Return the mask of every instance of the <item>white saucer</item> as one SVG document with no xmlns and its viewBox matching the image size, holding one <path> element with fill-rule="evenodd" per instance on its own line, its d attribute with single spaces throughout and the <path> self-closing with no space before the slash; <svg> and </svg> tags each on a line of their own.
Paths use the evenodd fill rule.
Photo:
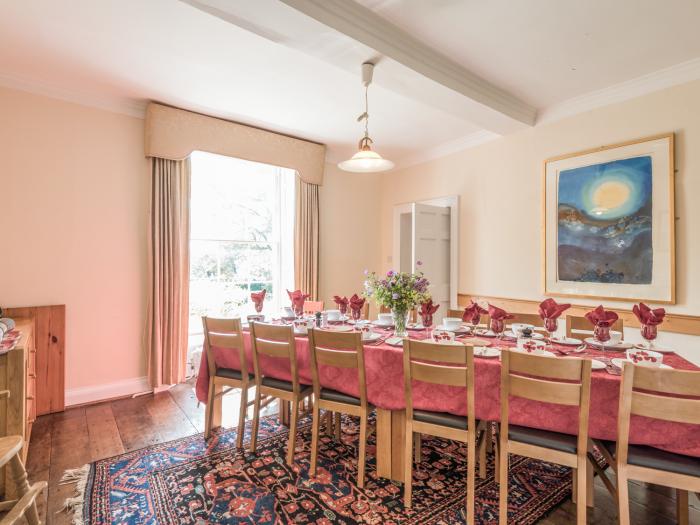
<svg viewBox="0 0 700 525">
<path fill-rule="evenodd" d="M 390 345 L 390 346 L 401 347 L 403 346 L 403 338 L 393 336 L 388 338 L 384 342 Z"/>
<path fill-rule="evenodd" d="M 498 348 L 484 347 L 474 347 L 474 355 L 478 357 L 490 358 L 497 357 L 501 356 L 501 352 Z"/>
<path fill-rule="evenodd" d="M 454 346 L 463 345 L 463 343 L 459 341 L 451 340 L 445 340 L 441 341 L 433 341 L 434 343 L 442 345 L 450 346 Z"/>
<path fill-rule="evenodd" d="M 673 353 L 676 351 L 670 347 L 666 347 L 654 345 L 653 348 L 649 349 L 644 343 L 638 343 L 640 344 L 635 344 L 634 347 L 640 349 L 645 350 L 649 350 L 661 353 Z"/>
<path fill-rule="evenodd" d="M 394 325 L 393 321 L 390 321 L 384 322 L 378 319 L 372 321 L 372 324 L 379 327 L 385 327 L 383 328 L 393 327 Z"/>
<path fill-rule="evenodd" d="M 366 336 L 363 333 L 362 342 L 365 343 L 370 343 L 375 342 L 381 339 L 382 338 L 382 334 L 375 333 L 371 333 Z"/>
<path fill-rule="evenodd" d="M 426 327 L 419 323 L 409 323 L 405 326 L 408 330 L 417 331 L 421 331 L 426 329 Z"/>
<path fill-rule="evenodd" d="M 603 348 L 606 350 L 623 351 L 633 347 L 635 345 L 622 341 L 615 344 L 607 344 L 609 343 L 602 344 L 596 340 L 592 337 L 590 337 L 585 339 L 585 343 L 586 343 L 597 348 Z"/>
<path fill-rule="evenodd" d="M 442 324 L 438 325 L 433 328 L 437 330 L 442 330 L 452 332 L 456 334 L 465 334 L 470 332 L 471 328 L 467 326 L 463 325 L 458 326 L 460 327 L 454 328 L 450 328 L 446 327 Z"/>
<path fill-rule="evenodd" d="M 555 338 L 550 341 L 554 344 L 566 346 L 579 346 L 583 343 L 580 339 L 572 338 Z"/>
<path fill-rule="evenodd" d="M 545 337 L 541 334 L 536 332 L 532 332 L 531 337 L 532 339 L 539 340 L 543 340 L 544 338 Z M 509 331 L 504 332 L 504 336 L 513 339 L 517 339 L 518 337 L 515 333 L 509 330 Z"/>
<path fill-rule="evenodd" d="M 634 362 L 626 358 L 613 358 L 611 360 L 612 364 L 622 369 L 625 362 Z M 647 366 L 648 368 L 652 368 L 671 369 L 672 367 L 666 364 L 662 363 L 657 366 L 641 365 L 637 366 Z"/>
</svg>

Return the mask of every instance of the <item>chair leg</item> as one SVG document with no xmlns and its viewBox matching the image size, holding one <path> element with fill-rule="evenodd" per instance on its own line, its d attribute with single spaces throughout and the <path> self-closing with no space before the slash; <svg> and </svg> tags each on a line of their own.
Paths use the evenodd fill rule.
<svg viewBox="0 0 700 525">
<path fill-rule="evenodd" d="M 576 503 L 577 525 L 586 525 L 587 510 L 586 499 L 587 491 L 587 470 L 585 461 L 585 457 L 582 461 L 580 458 L 574 473 L 577 481 L 576 486 L 577 499 Z"/>
<path fill-rule="evenodd" d="M 490 428 L 490 424 L 486 422 L 486 424 L 482 430 L 482 434 L 478 449 L 479 457 L 479 477 L 484 480 L 486 476 L 487 462 L 487 454 L 490 448 L 492 448 L 491 437 L 489 433 Z"/>
<path fill-rule="evenodd" d="M 329 436 L 333 436 L 333 415 L 331 411 L 326 410 L 323 415 L 324 423 L 324 434 Z"/>
<path fill-rule="evenodd" d="M 499 477 L 499 525 L 507 525 L 508 515 L 507 516 L 508 502 L 508 459 L 507 444 L 503 441 L 505 441 L 501 435 L 501 440 L 498 445 L 499 451 L 499 463 L 498 467 Z"/>
<path fill-rule="evenodd" d="M 309 476 L 315 476 L 316 472 L 319 441 L 320 423 L 320 410 L 317 403 L 314 403 L 313 407 L 312 426 L 312 432 L 311 455 L 309 472 Z"/>
<path fill-rule="evenodd" d="M 688 490 L 676 489 L 677 521 L 679 525 L 689 525 L 689 509 Z"/>
<path fill-rule="evenodd" d="M 210 378 L 208 394 L 208 398 L 205 413 L 205 439 L 209 438 L 211 433 L 214 407 L 213 408 L 214 400 L 214 395 L 215 389 L 214 380 Z"/>
<path fill-rule="evenodd" d="M 404 508 L 410 508 L 412 504 L 412 476 L 413 464 L 414 442 L 411 422 L 407 420 L 405 431 L 404 469 Z"/>
<path fill-rule="evenodd" d="M 624 467 L 618 466 L 617 473 L 617 486 L 618 500 L 619 522 L 620 525 L 630 525 L 629 502 L 629 494 L 628 481 Z"/>
<path fill-rule="evenodd" d="M 476 459 L 476 439 L 475 432 L 470 432 L 469 434 L 467 447 L 468 451 L 467 458 L 468 471 L 467 482 L 466 512 L 467 516 L 467 524 L 475 524 L 475 473 L 476 469 L 475 465 Z"/>
<path fill-rule="evenodd" d="M 13 479 L 18 495 L 20 499 L 31 490 L 28 482 L 28 478 L 26 470 L 20 458 L 19 452 L 9 460 L 9 469 L 12 474 Z M 33 502 L 26 512 L 25 517 L 29 525 L 40 525 L 37 508 L 36 497 Z"/>
<path fill-rule="evenodd" d="M 368 415 L 367 412 L 360 417 L 360 428 L 358 458 L 358 488 L 364 488 L 365 475 L 366 455 L 367 429 Z"/>
<path fill-rule="evenodd" d="M 251 427 L 250 451 L 255 453 L 257 444 L 257 440 L 259 427 L 259 418 L 261 407 L 261 394 L 259 386 L 257 386 L 255 396 L 254 402 L 254 406 L 253 419 Z"/>
<path fill-rule="evenodd" d="M 245 430 L 245 423 L 247 408 L 247 397 L 248 391 L 247 384 L 244 384 L 241 389 L 241 397 L 239 417 L 238 428 L 236 442 L 236 446 L 238 449 L 242 449 Z"/>
<path fill-rule="evenodd" d="M 415 461 L 418 465 L 421 462 L 422 458 L 421 450 L 422 446 L 422 437 L 420 433 L 414 433 L 413 441 L 414 443 L 414 451 Z"/>
<path fill-rule="evenodd" d="M 297 426 L 299 407 L 299 399 L 294 399 L 291 404 L 291 412 L 288 443 L 287 450 L 287 465 L 292 466 L 294 462 L 294 458 L 296 443 Z"/>
</svg>

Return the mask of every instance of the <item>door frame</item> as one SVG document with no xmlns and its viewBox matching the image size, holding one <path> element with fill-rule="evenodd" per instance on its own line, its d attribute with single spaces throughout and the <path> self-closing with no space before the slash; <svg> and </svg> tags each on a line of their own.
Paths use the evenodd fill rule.
<svg viewBox="0 0 700 525">
<path fill-rule="evenodd" d="M 392 264 L 396 269 L 400 268 L 400 227 L 401 215 L 407 213 L 412 213 L 412 202 L 435 206 L 450 207 L 450 302 L 451 308 L 457 308 L 459 268 L 459 195 L 450 195 L 441 197 L 398 204 L 394 205 L 393 214 L 393 241 Z M 412 261 L 411 267 L 415 268 L 415 261 Z"/>
</svg>

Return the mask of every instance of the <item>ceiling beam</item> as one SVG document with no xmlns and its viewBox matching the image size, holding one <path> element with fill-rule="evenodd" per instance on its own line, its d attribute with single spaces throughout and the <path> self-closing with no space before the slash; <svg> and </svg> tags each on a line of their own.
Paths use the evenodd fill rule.
<svg viewBox="0 0 700 525">
<path fill-rule="evenodd" d="M 519 128 L 535 125 L 536 109 L 502 89 L 490 83 L 419 41 L 407 32 L 392 24 L 369 9 L 351 0 L 279 0 L 287 5 L 414 71 L 460 94 L 469 99 L 473 122 L 491 131 L 503 134 Z"/>
</svg>

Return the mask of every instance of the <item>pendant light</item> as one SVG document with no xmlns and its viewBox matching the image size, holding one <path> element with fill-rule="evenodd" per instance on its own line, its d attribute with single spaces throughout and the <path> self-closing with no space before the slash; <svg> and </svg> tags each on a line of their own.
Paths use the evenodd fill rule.
<svg viewBox="0 0 700 525">
<path fill-rule="evenodd" d="M 360 150 L 349 159 L 339 163 L 338 167 L 344 171 L 369 173 L 370 172 L 379 172 L 392 169 L 395 165 L 392 161 L 383 158 L 377 153 L 370 148 L 373 142 L 368 133 L 368 122 L 369 118 L 368 107 L 368 88 L 371 83 L 373 75 L 374 64 L 368 62 L 362 64 L 362 82 L 365 89 L 365 111 L 357 119 L 358 122 L 364 121 L 365 128 L 363 138 L 359 141 L 358 148 Z"/>
</svg>

